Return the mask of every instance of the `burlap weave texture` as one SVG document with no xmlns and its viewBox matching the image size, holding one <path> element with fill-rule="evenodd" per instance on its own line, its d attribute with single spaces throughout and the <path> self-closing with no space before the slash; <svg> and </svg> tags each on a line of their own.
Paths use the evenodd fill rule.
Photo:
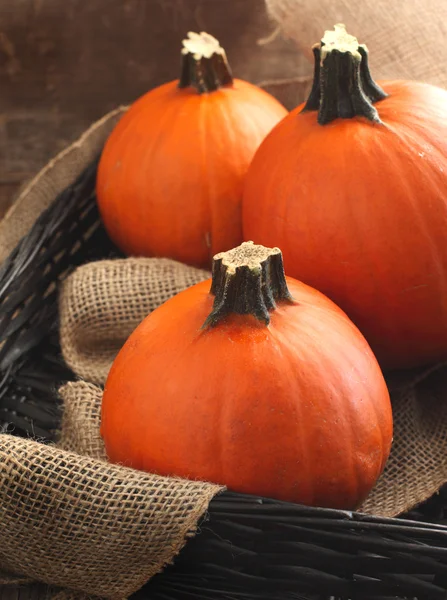
<svg viewBox="0 0 447 600">
<path fill-rule="evenodd" d="M 320 41 L 324 31 L 332 28 L 334 24 L 341 22 L 345 24 L 349 33 L 357 37 L 360 43 L 366 44 L 370 53 L 370 62 L 374 79 L 414 79 L 443 87 L 447 87 L 447 47 L 445 43 L 447 32 L 447 3 L 443 0 L 374 0 L 317 0 L 265 0 L 269 13 L 277 23 L 279 32 L 295 41 L 299 49 L 310 58 L 312 45 Z"/>
<path fill-rule="evenodd" d="M 104 383 L 112 362 L 123 343 L 141 321 L 143 317 L 174 295 L 192 285 L 210 277 L 210 273 L 204 270 L 190 267 L 169 259 L 134 258 L 130 259 L 111 260 L 88 264 L 79 268 L 64 284 L 60 302 L 61 338 L 62 351 L 67 364 L 81 377 L 93 383 Z"/>
<path fill-rule="evenodd" d="M 129 596 L 172 561 L 189 537 L 195 533 L 198 522 L 205 513 L 211 498 L 223 488 L 216 485 L 155 476 L 107 463 L 99 431 L 101 390 L 81 381 L 65 385 L 61 393 L 66 408 L 63 421 L 60 448 L 0 434 L 0 487 L 1 525 L 0 566 L 7 571 L 25 574 L 31 579 L 95 596 L 120 600 Z"/>
</svg>

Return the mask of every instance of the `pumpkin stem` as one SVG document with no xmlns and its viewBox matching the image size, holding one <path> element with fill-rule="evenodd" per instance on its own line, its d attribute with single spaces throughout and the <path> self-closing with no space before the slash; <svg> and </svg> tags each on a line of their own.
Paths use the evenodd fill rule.
<svg viewBox="0 0 447 600">
<path fill-rule="evenodd" d="M 268 326 L 270 319 L 269 311 L 275 309 L 277 300 L 293 301 L 286 282 L 281 251 L 277 248 L 270 249 L 260 245 L 255 245 L 251 242 L 244 242 L 237 248 L 215 255 L 213 262 L 211 293 L 215 295 L 213 309 L 204 324 L 203 328 L 216 326 L 226 315 L 233 313 L 242 314 L 251 314 Z"/>
<path fill-rule="evenodd" d="M 313 50 L 315 62 L 313 86 L 303 111 L 318 111 L 318 123 L 324 125 L 338 118 L 351 118 L 357 116 L 363 116 L 372 122 L 381 123 L 377 109 L 372 105 L 388 96 L 373 80 L 369 71 L 368 56 L 368 51 L 365 45 L 360 45 L 355 37 L 348 34 L 344 25 L 339 24 L 334 26 L 334 31 L 326 31 L 321 43 L 314 46 Z"/>
<path fill-rule="evenodd" d="M 182 59 L 182 70 L 178 88 L 193 87 L 201 94 L 215 91 L 224 86 L 232 86 L 233 80 L 231 70 L 227 60 L 225 51 L 214 37 L 204 32 L 199 33 L 189 32 L 187 39 L 183 40 Z"/>
</svg>

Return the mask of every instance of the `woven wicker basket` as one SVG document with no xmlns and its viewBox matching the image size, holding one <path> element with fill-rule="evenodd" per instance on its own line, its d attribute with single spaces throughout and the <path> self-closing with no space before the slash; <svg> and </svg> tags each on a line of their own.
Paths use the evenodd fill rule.
<svg viewBox="0 0 447 600">
<path fill-rule="evenodd" d="M 445 600 L 447 596 L 447 490 L 443 490 L 417 510 L 398 519 L 383 519 L 350 512 L 305 507 L 227 492 L 211 501 L 208 521 L 201 528 L 201 533 L 189 542 L 173 566 L 152 580 L 139 592 L 138 597 L 156 599 L 297 599 L 366 599 L 416 598 L 420 600 Z M 57 196 L 52 204 L 38 219 L 0 268 L 0 415 L 2 428 L 21 436 L 37 436 L 44 441 L 53 439 L 59 423 L 60 413 L 55 389 L 58 383 L 74 378 L 62 360 L 57 335 L 57 284 L 76 266 L 85 262 L 119 255 L 102 227 L 96 207 L 95 184 L 96 160 L 70 186 Z"/>
</svg>

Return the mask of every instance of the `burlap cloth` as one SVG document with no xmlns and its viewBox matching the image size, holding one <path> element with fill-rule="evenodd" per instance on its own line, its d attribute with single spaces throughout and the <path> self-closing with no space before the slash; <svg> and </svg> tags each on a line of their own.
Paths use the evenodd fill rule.
<svg viewBox="0 0 447 600">
<path fill-rule="evenodd" d="M 101 387 L 115 355 L 134 327 L 155 307 L 180 290 L 207 277 L 207 273 L 164 259 L 129 259 L 88 264 L 78 269 L 63 285 L 60 298 L 61 340 L 64 358 L 82 380 L 64 386 L 60 392 L 65 406 L 59 444 L 48 445 L 0 434 L 0 584 L 25 582 L 31 579 L 53 585 L 47 596 L 80 599 L 85 596 L 125 599 L 174 558 L 206 512 L 209 502 L 222 489 L 212 484 L 169 479 L 141 473 L 107 463 L 99 433 Z M 390 376 L 395 426 L 395 437 L 391 456 L 383 475 L 361 510 L 375 515 L 394 516 L 427 499 L 447 481 L 447 367 L 440 365 L 424 371 Z M 125 108 L 119 108 L 94 125 L 78 141 L 52 161 L 22 192 L 0 225 L 0 261 L 4 260 L 56 194 L 69 185 L 96 155 Z M 289 30 L 292 22 L 298 25 L 306 45 L 316 42 L 333 23 L 345 19 L 351 31 L 372 48 L 383 39 L 377 19 L 364 18 L 366 9 L 384 11 L 385 1 L 354 3 L 325 1 L 267 0 L 273 15 Z M 402 27 L 402 37 L 391 49 L 390 76 L 413 76 L 443 84 L 446 44 L 431 42 L 446 21 L 439 15 L 445 4 L 430 0 L 386 4 L 386 10 L 420 5 L 427 18 L 431 9 L 436 29 L 420 28 L 421 19 L 409 29 Z M 405 58 L 405 68 L 395 69 L 397 57 Z M 292 6 L 300 6 L 299 18 L 289 14 Z M 363 16 L 362 27 L 352 21 L 360 12 Z M 397 36 L 403 22 L 397 19 L 394 32 Z M 410 41 L 412 52 L 404 51 Z M 317 11 L 310 16 L 310 6 Z"/>
<path fill-rule="evenodd" d="M 296 42 L 298 49 L 312 60 L 311 46 L 320 40 L 324 30 L 331 29 L 335 23 L 344 22 L 348 31 L 368 47 L 370 55 L 370 63 L 374 79 L 415 79 L 443 87 L 447 87 L 447 46 L 445 42 L 447 34 L 447 1 L 439 0 L 264 0 L 274 23 L 278 24 L 277 31 Z"/>
</svg>

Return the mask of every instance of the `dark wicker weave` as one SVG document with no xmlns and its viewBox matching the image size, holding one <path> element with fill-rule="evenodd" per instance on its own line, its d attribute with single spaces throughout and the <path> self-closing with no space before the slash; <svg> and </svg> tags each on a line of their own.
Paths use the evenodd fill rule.
<svg viewBox="0 0 447 600">
<path fill-rule="evenodd" d="M 411 514 L 399 519 L 382 519 L 349 512 L 310 508 L 227 492 L 211 502 L 208 519 L 200 525 L 201 534 L 190 541 L 173 566 L 147 584 L 136 597 L 160 600 L 200 599 L 277 600 L 300 599 L 385 600 L 395 598 L 416 598 L 420 600 L 446 600 L 447 596 L 447 492 L 443 491 Z M 60 413 L 55 391 L 57 383 L 74 377 L 61 359 L 57 333 L 57 283 L 75 266 L 92 260 L 119 255 L 102 228 L 96 206 L 94 190 L 97 163 L 88 168 L 71 187 L 65 190 L 39 219 L 0 269 L 0 406 L 2 427 L 18 435 L 33 435 L 51 441 L 58 425 Z"/>
</svg>

